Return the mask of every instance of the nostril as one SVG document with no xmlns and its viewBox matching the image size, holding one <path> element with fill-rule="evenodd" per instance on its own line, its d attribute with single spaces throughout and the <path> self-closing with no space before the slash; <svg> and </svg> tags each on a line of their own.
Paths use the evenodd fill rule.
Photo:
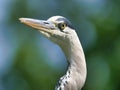
<svg viewBox="0 0 120 90">
<path fill-rule="evenodd" d="M 44 22 L 44 24 L 50 24 L 48 22 Z"/>
</svg>

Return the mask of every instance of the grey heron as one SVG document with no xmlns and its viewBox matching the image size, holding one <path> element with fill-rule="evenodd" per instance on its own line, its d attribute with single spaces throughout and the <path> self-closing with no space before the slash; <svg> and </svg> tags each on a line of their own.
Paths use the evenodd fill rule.
<svg viewBox="0 0 120 90">
<path fill-rule="evenodd" d="M 82 48 L 81 44 L 76 32 L 71 23 L 69 20 L 62 16 L 54 16 L 46 20 L 40 20 L 28 18 L 20 18 L 19 20 L 23 23 L 38 30 L 41 34 L 53 42 L 60 46 L 66 57 L 66 59 L 68 62 L 68 68 L 65 75 L 60 78 L 55 88 L 55 90 L 81 90 L 84 85 L 86 78 L 87 73 L 85 57 L 84 52 Z"/>
</svg>

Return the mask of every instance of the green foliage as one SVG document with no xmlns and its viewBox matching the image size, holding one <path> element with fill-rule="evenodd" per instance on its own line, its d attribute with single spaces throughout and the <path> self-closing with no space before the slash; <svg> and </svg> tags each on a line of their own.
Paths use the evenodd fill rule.
<svg viewBox="0 0 120 90">
<path fill-rule="evenodd" d="M 3 90 L 53 90 L 59 77 L 63 75 L 65 70 L 64 62 L 60 61 L 63 64 L 55 63 L 56 65 L 51 64 L 50 56 L 46 54 L 49 50 L 47 52 L 42 43 L 42 39 L 38 39 L 42 37 L 38 32 L 33 30 L 29 30 L 29 28 L 19 23 L 18 18 L 22 17 L 26 17 L 42 19 L 46 19 L 54 15 L 60 15 L 64 16 L 69 19 L 75 27 L 77 32 L 85 51 L 88 71 L 88 75 L 86 83 L 83 90 L 120 90 L 120 53 L 120 20 L 119 18 L 120 14 L 119 9 L 120 11 L 120 5 L 119 0 L 114 1 L 114 0 L 109 1 L 105 0 L 68 0 L 45 0 L 47 1 L 41 0 L 14 0 L 9 3 L 9 12 L 5 11 L 6 13 L 6 22 L 0 26 L 9 27 L 3 31 L 5 37 L 12 42 L 16 48 L 12 48 L 14 51 L 14 55 L 10 56 L 13 60 L 10 59 L 12 64 L 10 68 L 7 66 L 10 64 L 5 64 L 5 67 L 7 67 L 6 71 L 2 70 L 0 75 L 5 72 L 8 72 L 2 75 L 2 85 L 0 81 L 0 86 L 4 85 L 3 86 Z M 10 31 L 12 32 L 11 36 L 8 37 Z M 49 48 L 54 47 L 54 45 L 49 47 Z M 44 43 L 48 44 L 46 40 Z M 37 43 L 40 42 L 40 45 Z M 12 44 L 7 44 L 10 45 Z"/>
</svg>

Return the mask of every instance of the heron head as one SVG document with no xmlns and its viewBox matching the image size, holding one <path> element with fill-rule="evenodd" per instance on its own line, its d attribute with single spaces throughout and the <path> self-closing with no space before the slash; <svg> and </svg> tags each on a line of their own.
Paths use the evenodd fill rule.
<svg viewBox="0 0 120 90">
<path fill-rule="evenodd" d="M 28 18 L 20 18 L 20 21 L 23 23 L 36 29 L 43 35 L 54 42 L 60 45 L 66 43 L 64 42 L 68 42 L 71 38 L 73 34 L 74 36 L 75 31 L 73 27 L 72 26 L 72 25 L 69 20 L 68 21 L 65 17 L 59 16 L 54 16 L 52 17 L 47 20 L 40 20 Z"/>
</svg>

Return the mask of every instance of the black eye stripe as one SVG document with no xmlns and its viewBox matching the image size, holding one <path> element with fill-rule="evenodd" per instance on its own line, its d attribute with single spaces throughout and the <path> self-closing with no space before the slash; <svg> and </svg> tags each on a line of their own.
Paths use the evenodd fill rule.
<svg viewBox="0 0 120 90">
<path fill-rule="evenodd" d="M 75 28 L 73 27 L 70 21 L 65 18 L 59 18 L 55 21 L 62 21 L 69 27 L 73 29 Z"/>
</svg>

